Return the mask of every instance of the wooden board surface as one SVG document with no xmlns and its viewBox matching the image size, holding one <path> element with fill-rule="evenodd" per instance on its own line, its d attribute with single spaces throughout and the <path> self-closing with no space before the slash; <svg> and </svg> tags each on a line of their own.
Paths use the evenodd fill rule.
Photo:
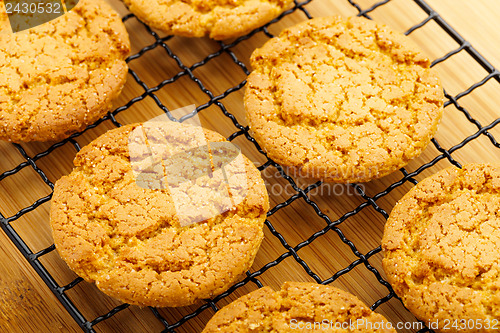
<svg viewBox="0 0 500 333">
<path fill-rule="evenodd" d="M 80 332 L 80 329 L 4 233 L 0 231 L 0 329 L 10 332 Z M 497 46 L 500 39 L 499 2 L 488 0 L 426 0 L 430 5 L 496 67 L 500 69 L 500 53 Z M 358 259 L 333 230 L 296 252 L 319 278 L 326 279 Z M 8 217 L 52 192 L 32 167 L 26 167 L 19 172 L 0 181 L 0 213 Z M 304 200 L 300 199 L 270 217 L 270 222 L 294 247 L 327 225 Z M 340 224 L 339 229 L 363 254 L 379 246 L 385 220 L 373 207 L 367 207 Z M 483 79 L 488 73 L 463 51 L 436 66 L 447 92 L 454 96 Z M 245 73 L 231 61 L 229 54 L 223 54 L 192 71 L 207 89 L 218 95 L 245 80 Z M 331 220 L 336 220 L 366 201 L 347 185 L 325 185 L 311 193 L 310 197 Z M 94 326 L 97 332 L 160 332 L 164 327 L 149 310 L 133 306 Z M 458 101 L 483 126 L 500 117 L 500 84 L 493 79 Z M 160 46 L 129 63 L 131 67 L 150 88 L 180 72 L 179 66 Z M 35 253 L 52 244 L 48 220 L 49 202 L 10 223 Z M 331 284 L 353 293 L 369 305 L 386 295 L 387 291 L 364 265 L 360 265 Z M 401 31 L 406 30 L 427 16 L 412 0 L 393 0 L 371 13 L 375 20 L 388 24 Z M 183 76 L 154 93 L 170 110 L 191 104 L 202 105 L 210 99 L 188 76 Z M 91 320 L 106 313 L 120 303 L 100 293 L 93 285 L 81 283 L 66 293 L 87 319 Z M 442 147 L 448 149 L 476 132 L 477 128 L 454 106 L 448 106 L 436 138 Z M 459 46 L 434 21 L 409 35 L 435 60 Z M 170 48 L 188 68 L 221 47 L 209 39 L 174 38 L 166 42 Z M 37 164 L 52 183 L 70 171 L 76 150 L 70 143 L 37 160 Z M 277 289 L 286 280 L 313 281 L 300 264 L 290 256 L 261 275 L 258 280 Z M 500 153 L 484 134 L 451 155 L 460 163 L 500 160 Z M 147 97 L 117 115 L 117 120 L 122 123 L 144 121 L 162 113 L 151 97 Z M 314 17 L 338 14 L 346 16 L 356 14 L 356 10 L 345 0 L 314 0 L 306 7 Z M 251 271 L 259 270 L 266 264 L 280 257 L 286 250 L 267 228 L 264 241 Z M 216 105 L 212 105 L 201 112 L 202 124 L 227 136 L 235 131 L 235 127 Z M 283 201 L 291 195 L 290 189 L 272 167 L 263 172 L 273 206 Z M 54 251 L 42 257 L 41 261 L 61 286 L 76 278 Z M 126 22 L 131 38 L 134 53 L 155 41 L 134 18 Z M 269 39 L 262 32 L 232 48 L 237 58 L 248 66 L 250 53 Z M 14 168 L 25 160 L 11 144 L 0 143 L 0 174 Z M 416 320 L 394 299 L 376 309 L 393 322 Z M 245 125 L 242 101 L 243 89 L 230 94 L 221 100 L 226 109 L 237 117 L 238 121 Z M 385 190 L 389 186 L 403 177 L 398 173 L 362 185 L 366 195 L 373 196 Z M 378 206 L 388 212 L 411 186 L 408 182 L 376 201 Z M 199 332 L 214 312 L 209 309 L 182 325 L 176 332 Z M 126 86 L 115 106 L 122 106 L 145 91 L 129 76 Z M 423 154 L 408 165 L 407 170 L 411 172 L 441 154 L 432 144 Z M 75 140 L 82 146 L 114 126 L 109 120 L 89 131 Z M 276 34 L 282 29 L 307 18 L 302 12 L 295 12 L 269 28 L 270 32 Z M 191 307 L 159 310 L 170 324 L 197 309 L 198 305 Z M 258 164 L 265 160 L 243 137 L 235 140 L 245 154 Z M 249 283 L 218 303 L 219 307 L 256 288 L 253 283 Z M 22 144 L 29 157 L 45 151 L 51 144 Z M 450 165 L 449 161 L 443 159 L 417 176 L 418 180 Z M 382 274 L 380 253 L 370 258 L 370 264 Z M 113 0 L 112 4 L 122 15 L 127 13 L 122 4 Z M 358 0 L 361 8 L 367 8 L 376 1 Z M 500 138 L 498 127 L 490 132 Z"/>
</svg>

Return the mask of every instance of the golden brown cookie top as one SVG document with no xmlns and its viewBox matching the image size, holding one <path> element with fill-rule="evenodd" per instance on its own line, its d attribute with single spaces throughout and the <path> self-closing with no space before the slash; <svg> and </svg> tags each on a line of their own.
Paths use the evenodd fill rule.
<svg viewBox="0 0 500 333">
<path fill-rule="evenodd" d="M 129 125 L 109 131 L 82 149 L 74 160 L 75 168 L 68 176 L 64 176 L 56 183 L 51 206 L 51 224 L 56 247 L 61 256 L 75 272 L 88 281 L 95 281 L 97 286 L 107 294 L 128 303 L 146 306 L 185 306 L 216 295 L 230 287 L 252 264 L 263 237 L 262 227 L 269 207 L 266 188 L 258 170 L 247 158 L 241 155 L 241 171 L 245 177 L 247 191 L 243 200 L 205 220 L 196 220 L 181 225 L 178 212 L 184 204 L 188 205 L 200 199 L 207 210 L 223 206 L 226 202 L 218 196 L 224 191 L 213 192 L 217 189 L 225 189 L 238 175 L 225 169 L 228 181 L 216 176 L 216 171 L 211 178 L 193 174 L 200 170 L 206 171 L 201 165 L 197 168 L 186 164 L 177 165 L 180 173 L 191 174 L 192 183 L 185 180 L 177 183 L 185 188 L 173 196 L 174 187 L 143 186 L 130 164 L 129 141 L 134 130 L 147 131 L 148 149 L 156 149 L 154 139 L 162 137 L 172 143 L 178 142 L 180 146 L 189 141 L 190 126 L 185 128 L 176 123 L 170 122 L 147 128 L 142 124 Z M 204 134 L 208 142 L 225 142 L 224 138 L 217 133 L 205 130 Z M 154 180 L 154 174 L 148 179 L 148 169 L 143 169 L 147 175 L 141 181 Z M 176 173 L 169 172 L 164 180 L 175 183 L 170 176 Z M 196 164 L 200 155 L 195 155 L 190 162 Z M 230 194 L 234 200 L 233 189 L 239 190 L 238 186 L 232 186 Z M 211 160 L 216 155 L 211 144 Z"/>
<path fill-rule="evenodd" d="M 75 8 L 68 13 L 54 20 L 31 29 L 13 34 L 4 32 L 0 33 L 0 139 L 17 142 L 24 141 L 46 141 L 62 139 L 94 122 L 110 110 L 112 101 L 119 93 L 126 79 L 127 69 L 125 59 L 130 49 L 128 35 L 118 14 L 103 0 L 81 0 Z"/>
<path fill-rule="evenodd" d="M 12 29 L 11 29 L 7 13 L 4 2 L 2 1 L 0 4 L 0 35 L 3 34 L 12 33 Z"/>
<path fill-rule="evenodd" d="M 354 295 L 333 287 L 313 283 L 297 282 L 285 282 L 279 291 L 275 292 L 269 287 L 264 287 L 248 294 L 238 299 L 217 312 L 204 329 L 202 333 L 221 332 L 275 332 L 312 331 L 311 327 L 322 332 L 396 332 L 382 315 L 374 313 Z M 317 323 L 315 328 L 313 322 Z"/>
<path fill-rule="evenodd" d="M 408 309 L 421 319 L 427 321 L 445 320 L 479 319 L 485 325 L 487 320 L 500 320 L 500 222 L 498 214 L 500 210 L 500 164 L 469 164 L 460 169 L 453 167 L 441 171 L 417 184 L 398 202 L 391 213 L 386 225 L 382 245 L 385 252 L 383 263 L 389 281 Z M 475 326 L 474 332 L 490 332 Z"/>
<path fill-rule="evenodd" d="M 130 10 L 146 23 L 169 34 L 191 37 L 202 37 L 206 35 L 213 39 L 220 40 L 241 36 L 266 23 L 279 15 L 293 4 L 293 0 L 193 0 L 189 1 L 181 0 L 124 0 Z"/>
<path fill-rule="evenodd" d="M 283 31 L 279 36 L 268 41 L 264 46 L 253 53 L 251 59 L 253 70 L 249 77 L 245 94 L 245 106 L 249 125 L 257 141 L 272 159 L 283 165 L 299 169 L 304 176 L 338 182 L 361 182 L 384 176 L 396 170 L 421 153 L 435 132 L 443 111 L 443 92 L 439 80 L 429 68 L 430 62 L 409 38 L 382 25 L 362 18 L 323 17 L 306 21 Z"/>
</svg>

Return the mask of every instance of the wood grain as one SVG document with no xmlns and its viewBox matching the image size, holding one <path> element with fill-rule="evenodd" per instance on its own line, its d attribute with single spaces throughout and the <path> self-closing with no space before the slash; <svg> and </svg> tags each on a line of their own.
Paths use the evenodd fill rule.
<svg viewBox="0 0 500 333">
<path fill-rule="evenodd" d="M 12 332 L 80 332 L 79 328 L 30 266 L 4 234 L 0 231 L 0 330 Z M 380 245 L 385 218 L 371 206 L 363 207 L 361 211 L 341 223 L 338 230 L 332 230 L 314 240 L 311 245 L 302 248 L 296 253 L 321 280 L 327 279 L 358 259 L 340 236 L 339 232 L 364 254 Z M 494 65 L 500 68 L 500 55 L 497 44 L 500 39 L 499 3 L 491 0 L 426 0 L 430 5 Z M 0 211 L 6 218 L 50 193 L 50 189 L 30 166 L 0 181 Z M 296 246 L 327 225 L 303 199 L 298 199 L 268 219 L 291 246 Z M 462 51 L 436 67 L 447 92 L 455 96 L 488 74 L 468 55 Z M 224 53 L 191 72 L 216 96 L 243 81 L 246 76 L 243 70 L 233 63 L 229 55 Z M 366 201 L 347 185 L 325 185 L 309 193 L 310 197 L 331 220 L 337 220 Z M 181 68 L 160 45 L 131 62 L 130 66 L 150 88 L 156 86 L 164 80 L 174 77 Z M 133 306 L 94 326 L 97 332 L 160 332 L 164 327 L 149 310 Z M 48 219 L 49 202 L 10 223 L 35 253 L 53 244 Z M 500 117 L 500 84 L 493 79 L 469 95 L 458 100 L 483 126 Z M 353 293 L 369 304 L 386 295 L 388 290 L 380 284 L 371 271 L 361 264 L 331 284 Z M 169 110 L 192 104 L 202 105 L 210 99 L 191 78 L 184 75 L 154 93 Z M 412 0 L 393 0 L 371 13 L 371 17 L 404 32 L 427 16 Z M 120 303 L 102 294 L 93 285 L 81 283 L 67 293 L 86 318 L 90 320 L 106 313 Z M 455 106 L 448 106 L 436 138 L 441 146 L 448 149 L 476 132 L 477 128 Z M 167 43 L 169 50 L 180 58 L 184 66 L 191 66 L 221 47 L 209 39 L 171 38 Z M 409 35 L 435 60 L 458 47 L 433 21 Z M 286 280 L 314 281 L 300 264 L 291 255 L 259 276 L 261 283 L 277 288 Z M 76 150 L 69 143 L 36 162 L 52 183 L 70 171 Z M 500 160 L 500 153 L 484 134 L 451 155 L 461 163 Z M 152 97 L 145 97 L 116 116 L 119 122 L 128 123 L 147 120 L 162 113 Z M 338 14 L 346 16 L 356 14 L 356 10 L 344 0 L 314 0 L 306 7 L 314 17 Z M 252 269 L 257 270 L 287 252 L 278 239 L 266 228 L 264 241 Z M 228 136 L 236 130 L 233 124 L 215 104 L 201 111 L 201 124 Z M 290 197 L 291 189 L 272 167 L 263 172 L 273 206 Z M 42 257 L 41 261 L 60 285 L 65 285 L 76 277 L 54 251 Z M 126 22 L 134 53 L 154 42 L 141 24 L 133 18 Z M 269 39 L 262 32 L 232 48 L 234 55 L 248 67 L 250 53 Z M 0 143 L 0 173 L 10 170 L 25 160 L 11 144 Z M 415 320 L 394 298 L 376 309 L 393 322 Z M 232 93 L 220 101 L 245 126 L 242 98 L 243 89 Z M 374 196 L 402 177 L 400 172 L 362 185 L 367 195 Z M 388 212 L 412 185 L 406 183 L 376 201 L 379 207 Z M 115 106 L 121 106 L 145 92 L 130 74 L 126 86 Z M 175 332 L 199 332 L 214 312 L 207 310 L 180 326 Z M 196 310 L 198 306 L 158 310 L 170 324 Z M 423 154 L 408 165 L 407 170 L 411 172 L 441 154 L 434 146 L 430 146 Z M 259 165 L 265 160 L 250 143 L 240 136 L 235 141 L 247 156 Z M 114 126 L 109 120 L 75 140 L 82 146 Z M 282 29 L 307 18 L 297 11 L 270 27 L 270 32 L 276 34 Z M 256 288 L 255 284 L 249 283 L 218 303 L 219 307 Z M 51 143 L 22 144 L 29 156 L 45 151 Z M 451 164 L 447 159 L 442 159 L 434 166 L 417 175 L 417 181 Z M 380 253 L 370 258 L 370 264 L 382 274 Z M 119 1 L 111 0 L 112 5 L 122 14 L 128 13 Z M 374 0 L 358 0 L 362 8 L 373 5 Z M 499 129 L 493 128 L 490 133 L 499 137 Z M 303 180 L 297 179 L 300 186 L 308 185 Z"/>
</svg>

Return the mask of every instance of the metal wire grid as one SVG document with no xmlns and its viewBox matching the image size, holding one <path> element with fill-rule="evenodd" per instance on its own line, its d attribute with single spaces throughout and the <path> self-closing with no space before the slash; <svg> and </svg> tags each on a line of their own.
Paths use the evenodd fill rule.
<svg viewBox="0 0 500 333">
<path fill-rule="evenodd" d="M 323 182 L 318 182 L 303 189 L 298 186 L 295 181 L 280 165 L 269 159 L 258 168 L 262 171 L 270 167 L 276 168 L 282 178 L 290 184 L 295 192 L 285 201 L 278 204 L 269 211 L 268 217 L 298 200 L 302 200 L 313 208 L 316 213 L 327 224 L 324 228 L 295 246 L 290 246 L 284 236 L 278 232 L 270 221 L 266 220 L 265 225 L 278 240 L 286 251 L 274 260 L 269 262 L 254 272 L 247 272 L 246 278 L 212 300 L 208 300 L 194 311 L 174 323 L 169 323 L 156 308 L 149 308 L 155 316 L 164 326 L 164 332 L 175 332 L 176 329 L 208 308 L 218 311 L 217 302 L 249 282 L 262 287 L 258 277 L 290 256 L 295 259 L 312 278 L 319 283 L 328 284 L 361 265 L 367 268 L 387 290 L 387 295 L 373 303 L 370 309 L 375 309 L 396 296 L 390 285 L 382 277 L 376 268 L 372 266 L 369 259 L 382 250 L 380 246 L 372 249 L 365 254 L 361 253 L 353 242 L 348 239 L 338 227 L 344 221 L 367 207 L 372 207 L 386 219 L 389 215 L 376 202 L 406 182 L 417 183 L 414 177 L 444 159 L 458 167 L 462 167 L 452 154 L 480 136 L 485 135 L 494 147 L 500 148 L 499 144 L 489 131 L 500 122 L 500 117 L 484 127 L 458 101 L 493 78 L 500 83 L 500 73 L 423 0 L 412 0 L 427 14 L 426 18 L 406 31 L 407 35 L 434 20 L 459 46 L 440 58 L 433 61 L 432 66 L 444 61 L 457 53 L 465 51 L 488 73 L 483 79 L 454 96 L 445 92 L 446 99 L 445 107 L 452 105 L 471 123 L 478 129 L 475 133 L 465 138 L 458 144 L 448 149 L 444 149 L 435 138 L 431 141 L 440 154 L 431 161 L 410 172 L 401 168 L 402 178 L 374 196 L 368 196 L 361 187 L 355 184 L 350 185 L 365 201 L 333 222 L 308 195 L 312 190 L 321 186 Z M 242 135 L 252 143 L 261 154 L 265 154 L 248 132 L 248 128 L 240 124 L 234 115 L 227 111 L 221 100 L 244 87 L 246 80 L 218 95 L 214 95 L 192 72 L 222 54 L 228 54 L 232 60 L 247 76 L 250 72 L 231 49 L 260 31 L 270 37 L 274 37 L 268 30 L 269 26 L 279 21 L 285 16 L 300 10 L 307 18 L 312 18 L 305 6 L 313 0 L 300 2 L 295 0 L 295 6 L 264 26 L 237 40 L 230 44 L 219 43 L 220 48 L 215 52 L 208 55 L 201 61 L 187 67 L 166 43 L 173 36 L 161 37 L 146 25 L 142 25 L 155 41 L 127 59 L 130 62 L 142 56 L 149 51 L 159 47 L 179 65 L 180 71 L 172 77 L 151 88 L 141 79 L 139 74 L 130 69 L 129 73 L 144 90 L 143 94 L 129 101 L 87 128 L 84 132 L 99 125 L 104 121 L 109 120 L 117 127 L 122 125 L 115 119 L 116 115 L 149 96 L 170 118 L 175 119 L 155 94 L 160 89 L 184 76 L 189 77 L 209 98 L 208 102 L 197 107 L 194 112 L 179 119 L 181 121 L 213 105 L 217 106 L 222 114 L 230 119 L 234 125 L 236 131 L 227 139 L 232 140 Z M 66 293 L 84 279 L 78 278 L 64 286 L 60 286 L 38 259 L 56 249 L 54 244 L 34 254 L 11 224 L 25 214 L 34 210 L 51 199 L 51 194 L 37 200 L 10 217 L 6 217 L 0 211 L 0 225 L 3 230 L 79 325 L 86 332 L 95 332 L 94 326 L 128 307 L 128 304 L 121 304 L 102 316 L 92 319 L 85 318 Z M 315 240 L 332 230 L 351 250 L 357 259 L 325 280 L 321 279 L 298 254 L 299 250 L 309 245 Z M 76 150 L 80 151 L 80 146 L 74 139 L 83 133 L 73 135 L 69 138 L 53 145 L 46 150 L 34 156 L 29 156 L 20 144 L 13 144 L 13 148 L 17 150 L 25 160 L 13 169 L 0 174 L 0 182 L 27 167 L 36 171 L 46 185 L 53 191 L 54 185 L 47 177 L 44 171 L 37 166 L 36 162 L 67 143 L 72 144 Z M 369 14 L 378 8 L 390 2 L 386 0 L 378 2 L 369 8 L 363 9 L 353 0 L 346 0 L 358 10 L 358 16 L 371 18 Z M 131 14 L 124 17 L 124 21 L 137 19 Z M 419 332 L 427 332 L 432 330 L 425 328 Z"/>
</svg>

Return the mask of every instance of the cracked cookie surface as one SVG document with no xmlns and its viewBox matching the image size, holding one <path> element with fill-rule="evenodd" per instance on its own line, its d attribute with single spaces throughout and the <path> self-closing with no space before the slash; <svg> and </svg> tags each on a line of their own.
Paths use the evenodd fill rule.
<svg viewBox="0 0 500 333">
<path fill-rule="evenodd" d="M 77 155 L 74 161 L 75 168 L 70 174 L 57 181 L 51 204 L 51 225 L 55 244 L 59 253 L 72 270 L 89 282 L 94 282 L 104 293 L 129 303 L 144 306 L 185 306 L 214 296 L 224 291 L 237 281 L 251 266 L 263 238 L 263 226 L 269 206 L 267 191 L 259 172 L 252 163 L 242 155 L 243 167 L 241 171 L 246 178 L 247 192 L 241 202 L 217 216 L 195 223 L 181 225 L 173 198 L 169 188 L 151 188 L 139 186 L 131 165 L 128 145 L 131 132 L 144 125 L 134 124 L 109 131 L 82 149 Z M 205 188 L 215 189 L 226 185 L 214 177 L 200 178 L 195 174 L 195 183 L 185 190 L 186 202 L 202 196 L 205 203 L 221 204 L 222 200 L 210 196 Z M 182 144 L 189 140 L 186 132 L 175 127 L 161 127 L 156 133 L 172 142 Z M 225 142 L 223 136 L 205 129 L 204 134 L 207 142 Z M 204 169 L 182 165 L 178 166 L 181 171 L 192 174 Z M 179 126 L 171 121 L 167 126 Z"/>
<path fill-rule="evenodd" d="M 272 20 L 293 5 L 293 0 L 165 0 L 123 0 L 134 14 L 146 23 L 169 34 L 191 37 L 202 37 L 206 35 L 215 40 L 222 40 L 242 36 Z"/>
<path fill-rule="evenodd" d="M 384 252 L 383 266 L 388 280 L 407 308 L 418 318 L 425 321 L 439 321 L 441 332 L 448 332 L 444 327 L 444 320 L 476 320 L 481 322 L 483 329 L 475 324 L 466 332 L 494 332 L 500 321 L 500 220 L 498 215 L 500 210 L 500 165 L 480 164 L 467 164 L 461 169 L 453 167 L 445 169 L 422 181 L 414 187 L 396 204 L 386 224 L 382 244 Z M 489 320 L 491 329 L 484 328 Z"/>
<path fill-rule="evenodd" d="M 390 329 L 390 324 L 382 315 L 374 313 L 368 307 L 352 294 L 330 286 L 301 282 L 285 282 L 279 291 L 275 292 L 269 287 L 264 287 L 239 298 L 216 313 L 204 329 L 202 333 L 221 332 L 272 332 L 277 333 L 281 332 L 306 331 L 343 332 L 378 332 L 395 333 L 395 329 Z M 364 324 L 357 328 L 349 326 L 350 321 L 355 326 L 357 320 L 363 320 Z M 313 326 L 314 322 L 323 323 L 323 326 Z M 347 328 L 335 327 L 336 322 L 338 326 L 344 324 Z"/>
<path fill-rule="evenodd" d="M 106 114 L 112 107 L 112 102 L 119 94 L 125 82 L 128 69 L 125 59 L 130 50 L 130 43 L 125 27 L 117 13 L 104 0 L 81 0 L 76 7 L 68 13 L 54 20 L 31 29 L 13 34 L 4 32 L 0 34 L 0 139 L 15 142 L 42 141 L 50 141 L 63 139 L 93 123 Z"/>
<path fill-rule="evenodd" d="M 382 25 L 362 18 L 323 17 L 309 20 L 287 29 L 252 54 L 251 61 L 253 72 L 249 75 L 245 95 L 245 105 L 247 121 L 256 140 L 272 159 L 285 166 L 292 167 L 306 177 L 335 182 L 363 182 L 384 176 L 402 167 L 423 151 L 436 131 L 443 112 L 443 91 L 439 80 L 429 67 L 430 62 L 409 38 Z"/>
</svg>

